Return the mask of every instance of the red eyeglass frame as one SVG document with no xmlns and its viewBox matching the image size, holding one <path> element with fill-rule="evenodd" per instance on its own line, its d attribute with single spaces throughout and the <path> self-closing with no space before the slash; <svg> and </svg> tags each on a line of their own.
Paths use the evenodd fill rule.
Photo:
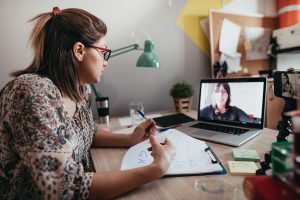
<svg viewBox="0 0 300 200">
<path fill-rule="evenodd" d="M 110 57 L 111 53 L 111 49 L 105 48 L 100 47 L 92 45 L 92 46 L 89 47 L 99 50 L 100 50 L 101 54 L 102 52 L 103 58 L 106 62 Z"/>
</svg>

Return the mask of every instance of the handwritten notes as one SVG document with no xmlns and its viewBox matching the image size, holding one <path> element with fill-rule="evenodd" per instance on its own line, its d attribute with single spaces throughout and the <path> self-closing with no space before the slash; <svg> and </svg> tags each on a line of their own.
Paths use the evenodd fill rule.
<svg viewBox="0 0 300 200">
<path fill-rule="evenodd" d="M 213 164 L 209 155 L 204 149 L 208 147 L 203 141 L 193 138 L 177 130 L 173 129 L 169 129 L 169 130 L 157 135 L 159 142 L 163 143 L 166 137 L 170 139 L 173 143 L 176 148 L 176 156 L 172 162 L 170 167 L 167 172 L 167 175 L 176 175 L 193 174 L 197 174 L 223 171 L 223 169 L 219 163 Z M 122 161 L 121 170 L 131 169 L 148 165 L 153 162 L 153 158 L 150 153 L 147 149 L 151 146 L 149 139 L 130 148 L 126 153 Z"/>
</svg>

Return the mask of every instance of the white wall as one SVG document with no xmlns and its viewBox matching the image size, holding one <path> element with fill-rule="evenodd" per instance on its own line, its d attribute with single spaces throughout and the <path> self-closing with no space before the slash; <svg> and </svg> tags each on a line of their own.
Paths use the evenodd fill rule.
<svg viewBox="0 0 300 200">
<path fill-rule="evenodd" d="M 105 70 L 101 83 L 97 85 L 103 94 L 110 98 L 110 110 L 111 116 L 128 114 L 128 103 L 133 100 L 140 100 L 144 102 L 145 112 L 147 112 L 163 109 L 173 109 L 173 103 L 172 99 L 169 95 L 169 90 L 173 84 L 179 81 L 185 80 L 193 84 L 196 91 L 193 108 L 197 109 L 199 81 L 202 78 L 210 76 L 210 68 L 209 59 L 186 35 L 176 24 L 176 19 L 186 4 L 188 0 L 180 0 L 172 1 L 172 6 L 168 9 L 168 0 L 56 0 L 45 0 L 41 1 L 31 0 L 1 0 L 0 5 L 0 16 L 1 32 L 0 43 L 1 47 L 0 60 L 1 60 L 0 67 L 1 71 L 0 76 L 0 89 L 10 80 L 9 73 L 14 70 L 24 68 L 28 66 L 32 58 L 32 54 L 28 40 L 32 24 L 26 22 L 33 17 L 42 12 L 50 12 L 54 6 L 58 6 L 62 9 L 72 7 L 82 8 L 94 14 L 105 21 L 108 26 L 107 42 L 110 48 L 115 49 L 134 43 L 135 41 L 131 36 L 131 31 L 137 28 L 145 28 L 151 36 L 155 44 L 156 53 L 159 57 L 161 62 L 161 69 L 155 69 L 139 68 L 135 67 L 139 52 L 130 52 L 110 59 L 109 64 Z M 259 0 L 243 0 L 243 1 L 251 6 L 254 1 L 256 6 Z M 141 41 L 147 39 L 142 33 L 138 35 Z M 232 2 L 236 3 L 242 0 L 236 0 Z M 94 106 L 94 114 L 96 114 L 95 105 Z"/>
<path fill-rule="evenodd" d="M 285 53 L 279 54 L 277 56 L 277 70 L 281 71 L 285 71 L 291 68 L 293 68 L 299 70 L 300 68 L 300 57 L 299 53 L 295 53 L 289 52 L 291 53 L 287 52 L 289 53 Z"/>
<path fill-rule="evenodd" d="M 110 100 L 110 107 L 111 115 L 122 115 L 128 114 L 128 103 L 133 100 L 140 100 L 144 102 L 145 110 L 147 112 L 163 109 L 173 109 L 173 104 L 172 99 L 169 95 L 169 89 L 175 82 L 184 80 L 188 81 L 194 85 L 196 90 L 198 90 L 199 80 L 203 77 L 209 77 L 209 58 L 203 54 L 176 24 L 176 19 L 187 1 L 181 0 L 173 1 L 171 8 L 168 8 L 168 0 L 162 0 L 66 0 L 62 1 L 45 0 L 41 1 L 31 0 L 1 0 L 0 7 L 0 12 L 1 34 L 0 40 L 1 48 L 0 58 L 1 62 L 0 85 L 1 89 L 10 79 L 9 74 L 13 70 L 25 68 L 31 62 L 32 54 L 28 40 L 32 24 L 26 22 L 32 17 L 42 12 L 50 12 L 54 6 L 58 6 L 62 9 L 72 7 L 76 7 L 84 9 L 94 14 L 105 21 L 108 27 L 107 41 L 110 48 L 115 49 L 132 44 L 136 41 L 131 35 L 132 31 L 137 28 L 144 28 L 151 36 L 155 44 L 156 53 L 159 57 L 161 62 L 161 69 L 136 68 L 135 65 L 140 52 L 135 51 L 112 58 L 104 72 L 101 83 L 97 85 L 105 96 L 109 96 Z M 147 38 L 144 34 L 137 32 L 137 35 L 142 42 Z"/>
<path fill-rule="evenodd" d="M 276 0 L 232 0 L 228 5 L 224 6 L 223 11 L 233 12 L 237 13 L 246 14 L 257 13 L 269 16 L 275 16 L 277 15 L 276 6 Z"/>
</svg>

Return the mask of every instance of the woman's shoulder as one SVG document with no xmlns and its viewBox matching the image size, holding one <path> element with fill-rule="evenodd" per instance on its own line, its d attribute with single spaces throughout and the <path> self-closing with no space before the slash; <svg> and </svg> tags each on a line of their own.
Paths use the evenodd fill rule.
<svg viewBox="0 0 300 200">
<path fill-rule="evenodd" d="M 41 76 L 37 74 L 27 73 L 29 74 L 24 74 L 17 77 L 7 85 L 8 89 L 8 91 L 13 92 L 13 93 L 22 91 L 27 94 L 34 94 L 38 93 L 55 94 L 55 96 L 60 94 L 59 90 L 58 89 L 49 78 Z"/>
<path fill-rule="evenodd" d="M 246 114 L 245 111 L 244 111 L 241 109 L 235 106 L 230 106 L 231 111 L 233 112 Z"/>
<path fill-rule="evenodd" d="M 235 106 L 230 106 L 230 104 L 227 108 L 227 110 L 235 111 L 240 110 L 239 108 Z"/>
<path fill-rule="evenodd" d="M 208 105 L 206 106 L 202 109 L 201 110 L 202 113 L 210 112 L 214 110 L 213 109 L 212 105 Z"/>
<path fill-rule="evenodd" d="M 213 109 L 212 105 L 211 104 L 206 106 L 202 109 L 204 110 Z"/>
<path fill-rule="evenodd" d="M 45 84 L 49 85 L 53 84 L 51 80 L 49 78 L 41 76 L 41 75 L 30 73 L 26 74 L 24 74 L 19 76 L 15 78 L 14 83 L 17 84 L 24 85 L 28 85 L 28 86 L 37 84 L 42 83 L 42 85 L 41 86 Z"/>
</svg>

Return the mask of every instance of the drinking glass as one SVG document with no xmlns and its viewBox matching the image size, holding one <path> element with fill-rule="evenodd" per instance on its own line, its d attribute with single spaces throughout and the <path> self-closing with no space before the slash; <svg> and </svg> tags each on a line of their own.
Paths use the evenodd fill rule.
<svg viewBox="0 0 300 200">
<path fill-rule="evenodd" d="M 137 125 L 143 121 L 144 121 L 144 119 L 138 111 L 142 112 L 143 113 L 144 113 L 144 109 L 143 104 L 141 101 L 133 101 L 129 103 L 129 110 L 131 118 L 132 124 L 133 125 Z"/>
<path fill-rule="evenodd" d="M 195 190 L 199 193 L 201 199 L 218 200 L 234 200 L 236 197 L 237 189 L 225 180 L 218 178 L 205 178 L 200 181 L 200 184 L 196 178 L 194 185 Z"/>
</svg>

